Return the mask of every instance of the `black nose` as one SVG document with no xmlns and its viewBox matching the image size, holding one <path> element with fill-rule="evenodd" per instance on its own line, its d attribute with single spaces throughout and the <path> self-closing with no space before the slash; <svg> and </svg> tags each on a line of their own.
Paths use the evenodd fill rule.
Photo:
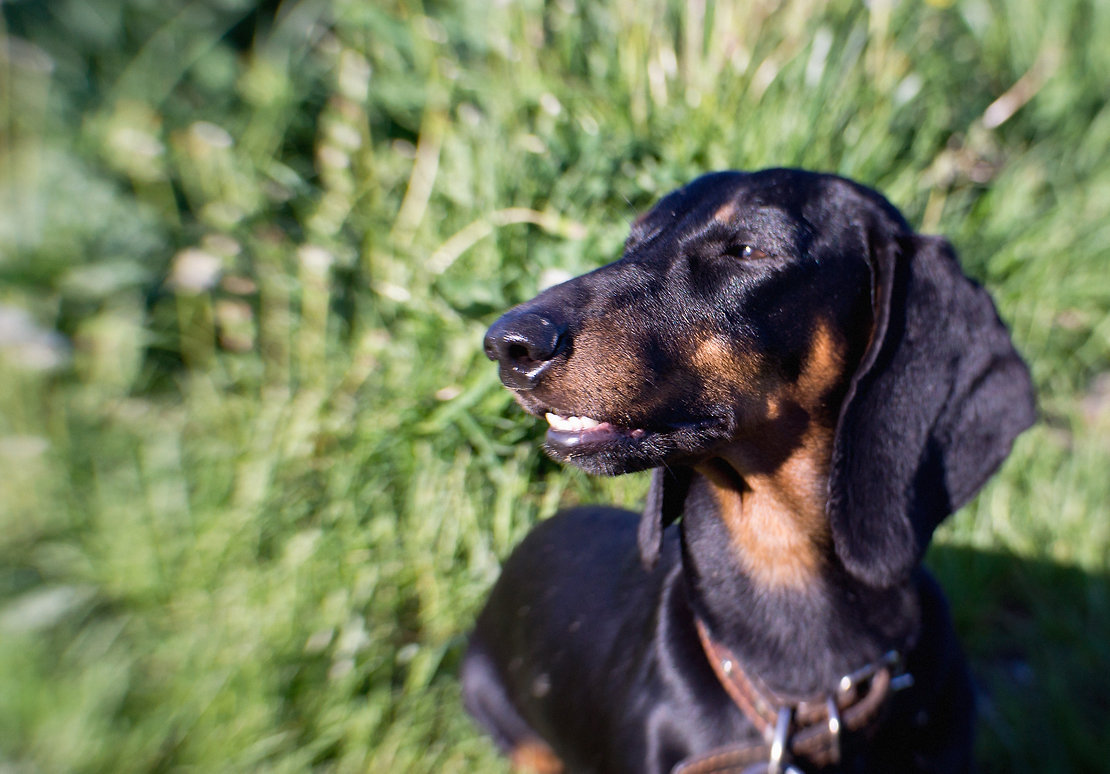
<svg viewBox="0 0 1110 774">
<path fill-rule="evenodd" d="M 566 327 L 542 314 L 534 312 L 509 312 L 497 320 L 490 328 L 486 335 L 484 344 L 487 357 L 499 363 L 501 380 L 508 387 L 519 389 L 530 389 L 535 387 L 543 373 L 566 348 L 567 338 Z"/>
</svg>

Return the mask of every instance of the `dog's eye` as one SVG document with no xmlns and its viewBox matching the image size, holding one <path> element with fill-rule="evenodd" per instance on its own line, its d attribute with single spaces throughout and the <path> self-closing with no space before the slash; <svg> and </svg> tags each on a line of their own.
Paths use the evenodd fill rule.
<svg viewBox="0 0 1110 774">
<path fill-rule="evenodd" d="M 749 244 L 739 244 L 728 247 L 724 254 L 747 260 L 754 260 L 767 257 L 767 255 L 764 251 Z"/>
</svg>

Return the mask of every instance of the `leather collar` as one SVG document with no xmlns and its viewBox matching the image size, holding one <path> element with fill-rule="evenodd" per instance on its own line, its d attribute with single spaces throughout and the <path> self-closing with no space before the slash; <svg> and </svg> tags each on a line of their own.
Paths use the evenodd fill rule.
<svg viewBox="0 0 1110 774">
<path fill-rule="evenodd" d="M 840 737 L 845 732 L 863 731 L 877 722 L 884 706 L 892 691 L 912 684 L 912 676 L 901 671 L 899 654 L 892 653 L 841 678 L 836 688 L 829 693 L 808 697 L 791 697 L 772 690 L 757 676 L 744 669 L 740 661 L 727 647 L 713 639 L 704 621 L 695 616 L 697 632 L 706 656 L 719 682 L 735 704 L 760 733 L 764 742 L 731 745 L 686 759 L 674 769 L 674 774 L 723 774 L 745 771 L 753 764 L 767 762 L 767 772 L 780 772 L 792 760 L 806 761 L 820 768 L 840 761 Z"/>
</svg>

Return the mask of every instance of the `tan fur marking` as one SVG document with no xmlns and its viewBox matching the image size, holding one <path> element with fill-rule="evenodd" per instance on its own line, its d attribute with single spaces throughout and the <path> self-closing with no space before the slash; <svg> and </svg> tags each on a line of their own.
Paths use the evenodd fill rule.
<svg viewBox="0 0 1110 774">
<path fill-rule="evenodd" d="M 831 542 L 824 506 L 836 408 L 824 405 L 830 391 L 844 378 L 845 349 L 829 322 L 820 319 L 816 324 L 806 363 L 796 384 L 785 385 L 766 398 L 765 430 L 736 441 L 721 457 L 738 474 L 733 478 L 708 465 L 698 468 L 709 480 L 723 520 L 729 531 L 740 562 L 753 581 L 768 589 L 803 589 L 811 586 L 822 570 Z M 775 444 L 791 434 L 789 419 L 791 405 L 795 416 L 806 417 L 792 448 L 782 449 Z"/>
<path fill-rule="evenodd" d="M 777 396 L 771 395 L 766 397 L 765 406 L 765 411 L 766 419 L 772 422 L 780 418 L 783 408 L 782 400 Z"/>
<path fill-rule="evenodd" d="M 759 365 L 759 358 L 753 353 L 739 353 L 734 350 L 728 338 L 717 334 L 709 334 L 697 340 L 690 357 L 690 366 L 698 375 L 708 397 L 715 400 L 730 400 L 739 393 L 751 393 L 755 391 L 755 383 Z"/>
<path fill-rule="evenodd" d="M 843 342 L 837 339 L 829 322 L 818 318 L 811 342 L 809 355 L 797 384 L 797 395 L 800 403 L 808 408 L 817 408 L 824 396 L 844 376 L 844 367 L 845 355 Z"/>
<path fill-rule="evenodd" d="M 561 774 L 564 770 L 563 764 L 547 744 L 538 739 L 530 739 L 519 744 L 512 750 L 510 759 L 513 770 L 522 774 Z"/>
<path fill-rule="evenodd" d="M 691 359 L 692 365 L 701 373 L 707 375 L 711 374 L 719 376 L 734 375 L 738 363 L 727 338 L 719 335 L 711 335 L 699 341 L 694 350 Z"/>
<path fill-rule="evenodd" d="M 737 213 L 738 209 L 738 204 L 734 201 L 729 201 L 723 205 L 714 213 L 713 217 L 716 221 L 726 223 L 731 222 Z"/>
<path fill-rule="evenodd" d="M 811 587 L 821 571 L 830 541 L 829 530 L 823 507 L 823 487 L 827 465 L 821 462 L 819 449 L 824 445 L 810 440 L 773 472 L 745 475 L 745 486 L 740 488 L 726 483 L 720 475 L 708 477 L 723 520 L 731 535 L 734 547 L 746 572 L 758 585 L 771 589 L 802 589 Z"/>
</svg>

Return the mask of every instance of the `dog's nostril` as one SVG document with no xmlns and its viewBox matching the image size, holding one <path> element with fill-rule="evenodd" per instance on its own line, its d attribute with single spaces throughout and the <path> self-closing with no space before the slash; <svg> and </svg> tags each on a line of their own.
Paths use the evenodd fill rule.
<svg viewBox="0 0 1110 774">
<path fill-rule="evenodd" d="M 530 362 L 535 360 L 526 346 L 518 343 L 514 343 L 509 345 L 507 353 L 509 359 L 516 362 L 528 361 Z"/>
</svg>

